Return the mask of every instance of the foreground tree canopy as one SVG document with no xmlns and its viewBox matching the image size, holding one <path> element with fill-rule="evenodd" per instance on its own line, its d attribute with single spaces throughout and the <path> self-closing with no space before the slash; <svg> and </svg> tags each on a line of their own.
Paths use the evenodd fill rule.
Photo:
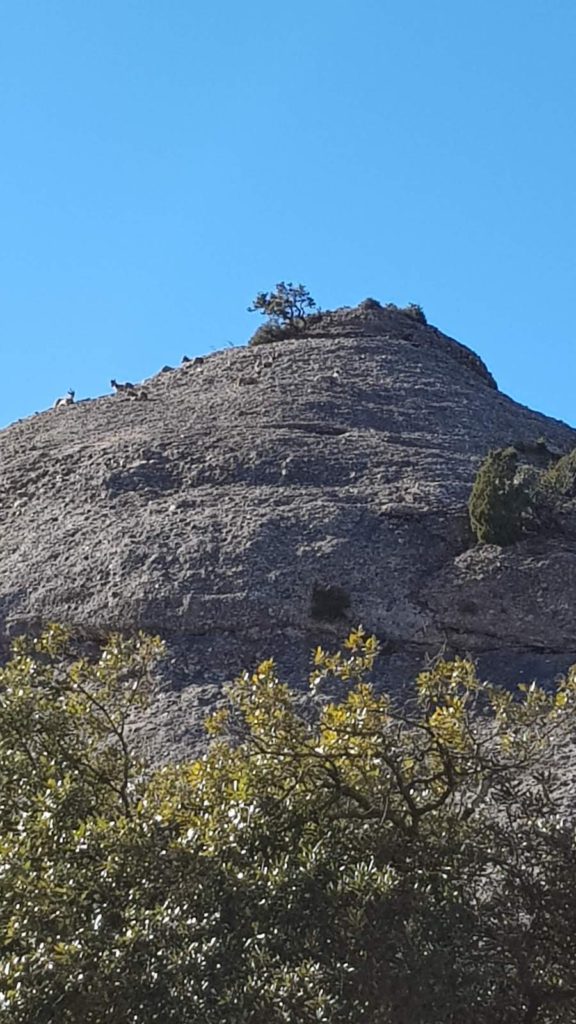
<svg viewBox="0 0 576 1024">
<path fill-rule="evenodd" d="M 228 703 L 207 723 L 214 742 L 201 760 L 161 769 L 146 768 L 130 754 L 126 737 L 130 715 L 150 698 L 149 670 L 162 645 L 152 638 L 112 639 L 95 662 L 76 657 L 67 635 L 55 626 L 37 641 L 18 641 L 0 676 L 0 1021 L 12 1024 L 95 1024 L 124 1021 L 136 1024 L 445 1024 L 557 1024 L 576 1020 L 576 949 L 575 838 L 565 794 L 565 755 L 575 723 L 576 675 L 572 673 L 550 694 L 532 686 L 514 695 L 480 681 L 469 661 L 440 662 L 419 676 L 412 698 L 401 705 L 367 683 L 378 650 L 376 641 L 357 630 L 335 656 L 316 650 L 310 679 L 312 714 L 300 715 L 293 693 L 279 681 L 272 661 L 243 676 L 230 688 Z M 325 697 L 326 683 L 342 688 L 338 699 Z"/>
</svg>

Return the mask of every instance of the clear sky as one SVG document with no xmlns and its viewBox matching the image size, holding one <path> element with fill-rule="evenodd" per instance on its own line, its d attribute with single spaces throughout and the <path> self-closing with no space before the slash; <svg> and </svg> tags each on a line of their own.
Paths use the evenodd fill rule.
<svg viewBox="0 0 576 1024">
<path fill-rule="evenodd" d="M 574 424 L 576 203 L 576 5 L 573 0 L 294 0 L 289 4 L 243 0 L 4 0 L 0 4 L 0 425 L 48 406 L 71 386 L 80 398 L 107 392 L 110 377 L 140 379 L 191 354 L 245 341 L 259 323 L 245 311 L 256 292 L 283 280 L 303 281 L 324 308 L 354 304 L 366 297 L 422 305 L 430 321 L 475 349 L 485 359 L 503 389 L 517 399 Z"/>
</svg>

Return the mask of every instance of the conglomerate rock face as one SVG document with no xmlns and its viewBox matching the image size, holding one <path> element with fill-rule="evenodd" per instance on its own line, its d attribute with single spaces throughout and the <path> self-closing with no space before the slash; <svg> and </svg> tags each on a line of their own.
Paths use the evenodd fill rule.
<svg viewBox="0 0 576 1024">
<path fill-rule="evenodd" d="M 553 453 L 576 448 L 576 430 L 524 408 L 499 392 L 485 365 L 471 351 L 427 325 L 369 300 L 357 307 L 312 317 L 298 339 L 219 352 L 146 380 L 147 401 L 114 394 L 46 412 L 15 424 L 0 434 L 0 612 L 3 638 L 53 620 L 72 625 L 81 637 L 98 638 L 115 629 L 155 631 L 166 639 L 168 653 L 154 710 L 136 724 L 139 736 L 159 759 L 192 752 L 202 733 L 202 713 L 214 703 L 224 680 L 272 654 L 288 679 L 303 678 L 313 645 L 335 646 L 352 626 L 362 624 L 382 640 L 381 677 L 397 686 L 410 679 L 426 657 L 455 652 L 478 657 L 481 671 L 506 680 L 549 680 L 576 660 L 576 534 L 530 538 L 508 549 L 472 544 L 465 508 L 477 466 L 489 449 L 515 443 L 530 450 L 540 438 Z"/>
</svg>

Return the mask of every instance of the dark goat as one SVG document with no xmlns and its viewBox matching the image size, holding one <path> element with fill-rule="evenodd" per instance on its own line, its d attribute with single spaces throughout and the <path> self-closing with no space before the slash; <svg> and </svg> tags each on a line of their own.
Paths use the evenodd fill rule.
<svg viewBox="0 0 576 1024">
<path fill-rule="evenodd" d="M 136 386 L 129 382 L 120 383 L 113 379 L 110 382 L 111 386 L 117 394 L 124 392 L 132 392 L 136 391 Z"/>
</svg>

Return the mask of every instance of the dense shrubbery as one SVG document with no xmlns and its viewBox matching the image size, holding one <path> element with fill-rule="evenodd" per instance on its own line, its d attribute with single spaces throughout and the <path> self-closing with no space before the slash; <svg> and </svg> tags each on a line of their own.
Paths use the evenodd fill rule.
<svg viewBox="0 0 576 1024">
<path fill-rule="evenodd" d="M 574 829 L 563 805 L 562 747 L 575 726 L 576 677 L 573 673 L 550 695 L 533 686 L 515 696 L 479 681 L 469 661 L 441 662 L 419 677 L 412 702 L 401 707 L 368 684 L 378 644 L 358 630 L 336 656 L 317 649 L 310 681 L 312 701 L 327 676 L 340 681 L 344 691 L 339 705 L 319 699 L 316 719 L 299 715 L 297 702 L 269 661 L 237 680 L 229 692 L 229 705 L 211 717 L 212 749 L 199 761 L 160 770 L 146 769 L 128 754 L 125 729 L 132 709 L 147 702 L 149 661 L 160 651 L 157 640 L 111 641 L 97 662 L 72 661 L 65 634 L 54 628 L 36 643 L 18 642 L 12 660 L 0 674 L 0 1021 L 10 1024 L 313 1024 L 570 1024 L 576 1015 L 576 910 Z"/>
<path fill-rule="evenodd" d="M 544 488 L 553 493 L 562 496 L 572 498 L 576 498 L 576 449 L 562 457 L 550 468 L 543 474 L 542 481 Z"/>
<path fill-rule="evenodd" d="M 561 457 L 549 450 L 544 439 L 539 437 L 534 443 L 525 442 L 513 447 L 492 451 L 482 462 L 475 479 L 468 505 L 471 526 L 476 540 L 482 543 L 495 543 L 503 546 L 514 543 L 528 532 L 555 528 L 570 501 L 576 497 L 576 449 Z M 519 464 L 518 451 L 531 457 L 554 462 L 545 469 L 529 463 Z"/>
<path fill-rule="evenodd" d="M 400 307 L 399 311 L 403 314 L 410 317 L 423 325 L 427 325 L 427 320 L 424 312 L 422 308 L 419 304 L 411 303 L 404 307 Z"/>
<path fill-rule="evenodd" d="M 273 322 L 266 322 L 261 325 L 250 338 L 249 345 L 256 345 L 267 344 L 284 340 L 295 336 L 295 329 L 294 325 L 287 325 L 277 324 Z"/>
<path fill-rule="evenodd" d="M 524 534 L 530 511 L 530 502 L 528 492 L 524 485 L 516 479 L 518 460 L 517 453 L 514 447 L 492 451 L 482 462 L 474 482 L 468 505 L 471 526 L 477 540 L 482 543 L 492 543 L 502 545 L 514 543 Z"/>
<path fill-rule="evenodd" d="M 378 302 L 369 299 L 364 301 L 363 305 L 374 302 L 376 306 L 389 312 L 398 314 L 409 317 L 424 325 L 427 325 L 427 319 L 421 305 L 414 303 L 410 303 L 402 308 L 395 303 L 387 303 L 383 306 Z"/>
</svg>

